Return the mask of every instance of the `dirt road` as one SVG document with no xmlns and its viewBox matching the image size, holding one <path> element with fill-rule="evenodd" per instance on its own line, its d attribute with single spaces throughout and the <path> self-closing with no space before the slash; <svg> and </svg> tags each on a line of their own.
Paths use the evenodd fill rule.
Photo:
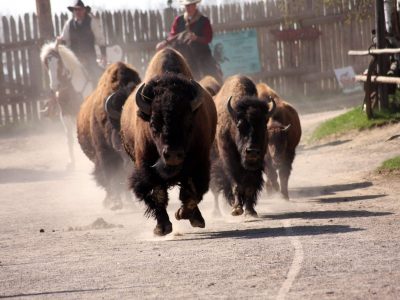
<svg viewBox="0 0 400 300">
<path fill-rule="evenodd" d="M 262 195 L 257 208 L 261 218 L 248 220 L 243 217 L 230 217 L 228 209 L 222 218 L 212 218 L 212 197 L 208 194 L 200 207 L 206 219 L 206 229 L 194 229 L 186 222 L 173 220 L 174 232 L 165 238 L 154 238 L 152 233 L 155 222 L 143 217 L 144 208 L 138 204 L 116 213 L 102 208 L 104 192 L 95 185 L 90 174 L 92 165 L 77 148 L 79 164 L 74 172 L 65 172 L 67 152 L 62 134 L 56 130 L 40 135 L 0 138 L 0 298 L 131 299 L 209 299 L 400 299 L 400 201 L 400 183 L 397 179 L 376 177 L 370 173 L 384 159 L 399 154 L 400 139 L 384 142 L 389 136 L 400 133 L 400 124 L 368 132 L 353 133 L 336 140 L 328 140 L 316 145 L 300 145 L 290 183 L 291 202 Z M 321 121 L 337 112 L 303 115 L 301 119 L 306 135 Z M 177 197 L 172 197 L 169 209 L 171 220 L 178 205 Z"/>
</svg>

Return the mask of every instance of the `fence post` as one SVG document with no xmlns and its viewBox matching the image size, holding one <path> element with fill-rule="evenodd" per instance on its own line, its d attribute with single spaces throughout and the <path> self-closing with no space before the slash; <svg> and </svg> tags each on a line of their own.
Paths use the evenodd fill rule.
<svg viewBox="0 0 400 300">
<path fill-rule="evenodd" d="M 54 35 L 52 19 L 51 11 L 51 7 L 50 0 L 36 0 L 36 6 L 37 14 L 39 21 L 39 29 L 41 38 L 47 40 L 53 39 Z"/>
<path fill-rule="evenodd" d="M 386 48 L 385 33 L 385 19 L 383 1 L 381 0 L 375 0 L 375 23 L 376 27 L 377 49 Z M 386 84 L 378 84 L 378 91 L 380 98 L 380 102 L 381 108 L 387 109 L 389 107 L 388 98 L 388 92 Z M 389 64 L 387 55 L 379 55 L 378 58 L 378 73 L 383 76 L 387 74 L 388 68 L 388 64 Z"/>
</svg>

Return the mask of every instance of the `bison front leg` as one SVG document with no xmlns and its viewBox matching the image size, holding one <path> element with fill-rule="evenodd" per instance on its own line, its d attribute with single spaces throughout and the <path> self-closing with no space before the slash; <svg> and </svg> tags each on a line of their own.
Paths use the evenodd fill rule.
<svg viewBox="0 0 400 300">
<path fill-rule="evenodd" d="M 168 202 L 167 188 L 161 183 L 159 178 L 152 173 L 151 170 L 143 169 L 136 169 L 131 178 L 131 186 L 136 196 L 140 201 L 144 201 L 147 207 L 145 215 L 154 217 L 158 222 L 153 231 L 155 235 L 162 236 L 166 235 L 172 232 L 172 224 L 169 219 L 166 209 Z"/>
<path fill-rule="evenodd" d="M 245 214 L 245 216 L 249 216 L 258 217 L 258 215 L 254 208 L 257 196 L 257 192 L 255 188 L 242 186 L 241 185 L 236 188 L 235 195 L 235 202 L 233 206 L 232 213 L 233 216 L 243 215 L 243 211 Z M 245 207 L 245 210 L 243 210 L 243 207 Z"/>
<path fill-rule="evenodd" d="M 198 207 L 198 204 L 201 200 L 204 193 L 205 193 L 201 187 L 198 183 L 196 184 L 192 178 L 189 178 L 186 183 L 182 183 L 182 188 L 181 188 L 179 197 L 182 203 L 181 207 L 176 211 L 175 216 L 177 220 L 185 219 L 189 220 L 192 227 L 196 227 L 205 228 L 205 221 Z"/>
<path fill-rule="evenodd" d="M 291 173 L 293 160 L 294 160 L 295 154 L 294 152 L 288 152 L 286 158 L 281 167 L 279 170 L 279 177 L 281 188 L 281 193 L 284 199 L 289 200 L 288 185 L 289 178 Z"/>
<path fill-rule="evenodd" d="M 244 210 L 243 211 L 245 197 L 244 197 L 242 192 L 241 191 L 241 187 L 239 186 L 234 186 L 233 189 L 232 198 L 231 202 L 232 208 L 231 215 L 234 216 L 238 216 L 243 214 Z"/>
<path fill-rule="evenodd" d="M 267 193 L 270 197 L 273 193 L 278 192 L 279 192 L 280 188 L 278 181 L 278 175 L 276 169 L 274 168 L 272 164 L 271 159 L 268 158 L 266 161 L 265 171 L 267 178 L 266 187 Z"/>
<path fill-rule="evenodd" d="M 283 198 L 287 200 L 289 200 L 288 188 L 288 184 L 289 178 L 291 171 L 291 167 L 286 165 L 283 165 L 279 170 L 279 177 L 281 188 L 281 193 Z"/>
<path fill-rule="evenodd" d="M 168 199 L 167 189 L 159 186 L 154 188 L 151 197 L 153 202 L 155 202 L 156 206 L 154 210 L 154 214 L 157 221 L 157 224 L 153 231 L 155 235 L 162 236 L 166 235 L 172 232 L 172 223 L 170 222 L 168 214 L 166 210 Z"/>
</svg>

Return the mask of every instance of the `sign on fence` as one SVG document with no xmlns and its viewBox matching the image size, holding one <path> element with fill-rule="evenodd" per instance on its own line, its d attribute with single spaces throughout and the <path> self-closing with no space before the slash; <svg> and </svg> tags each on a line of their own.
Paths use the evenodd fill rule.
<svg viewBox="0 0 400 300">
<path fill-rule="evenodd" d="M 354 70 L 352 66 L 336 69 L 334 70 L 336 77 L 337 80 L 341 89 L 342 89 L 343 93 L 349 93 L 359 91 L 363 90 L 362 89 L 361 85 L 355 80 L 355 74 Z"/>
<path fill-rule="evenodd" d="M 257 33 L 256 29 L 244 30 L 246 31 L 229 32 L 218 34 L 216 33 L 210 46 L 214 57 L 218 63 L 220 63 L 224 76 L 228 76 L 239 73 L 246 74 L 250 74 L 260 72 L 261 70 L 259 54 L 257 42 Z"/>
</svg>

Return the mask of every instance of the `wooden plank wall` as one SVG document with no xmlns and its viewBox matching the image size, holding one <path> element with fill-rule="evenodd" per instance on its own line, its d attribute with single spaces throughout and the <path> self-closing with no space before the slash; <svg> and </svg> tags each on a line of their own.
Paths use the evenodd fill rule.
<svg viewBox="0 0 400 300">
<path fill-rule="evenodd" d="M 18 122 L 26 122 L 39 119 L 38 108 L 39 103 L 36 100 L 41 96 L 44 89 L 44 82 L 42 78 L 42 71 L 39 56 L 39 51 L 41 44 L 41 40 L 38 31 L 37 20 L 35 16 L 31 14 L 27 14 L 17 18 L 8 18 L 4 17 L 1 19 L 3 31 L 3 43 L 0 44 L 0 67 L 2 71 L 0 77 L 0 126 Z"/>
<path fill-rule="evenodd" d="M 215 33 L 256 28 L 258 35 L 258 44 L 260 55 L 261 72 L 257 74 L 249 74 L 254 80 L 267 82 L 282 95 L 299 95 L 303 96 L 337 92 L 338 88 L 333 69 L 352 65 L 358 73 L 368 65 L 368 58 L 349 57 L 346 52 L 351 49 L 367 49 L 371 42 L 371 30 L 373 26 L 373 10 L 370 18 L 361 22 L 348 12 L 356 9 L 353 0 L 343 0 L 334 7 L 324 6 L 320 0 L 304 0 L 300 6 L 296 0 L 285 0 L 287 10 L 286 15 L 282 14 L 282 1 L 261 1 L 257 3 L 229 4 L 218 6 L 200 6 L 201 11 L 210 18 Z M 39 55 L 40 48 L 44 41 L 40 38 L 37 21 L 35 14 L 26 14 L 21 17 L 2 18 L 3 38 L 0 44 L 0 67 L 4 70 L 0 74 L 0 126 L 18 122 L 25 122 L 40 118 L 38 111 L 39 101 L 43 99 L 48 91 L 47 79 L 40 64 Z M 108 45 L 118 44 L 124 49 L 124 60 L 132 64 L 142 76 L 149 61 L 155 52 L 155 45 L 166 37 L 173 20 L 180 12 L 170 8 L 163 11 L 133 11 L 97 12 L 95 16 L 101 20 Z M 321 32 L 317 39 L 280 40 L 271 32 L 283 29 L 315 28 Z M 54 36 L 60 36 L 63 26 L 71 15 L 64 13 L 53 16 Z"/>
</svg>

